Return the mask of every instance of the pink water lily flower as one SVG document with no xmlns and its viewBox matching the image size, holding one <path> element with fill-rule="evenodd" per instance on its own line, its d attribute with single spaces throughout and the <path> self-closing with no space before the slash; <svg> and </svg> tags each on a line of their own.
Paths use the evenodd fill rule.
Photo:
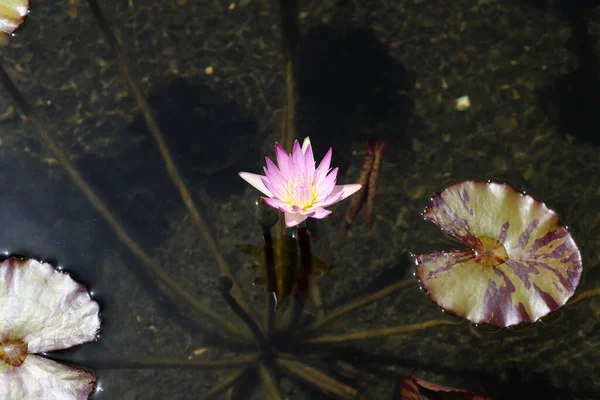
<svg viewBox="0 0 600 400">
<path fill-rule="evenodd" d="M 306 137 L 301 147 L 297 139 L 294 143 L 292 153 L 288 154 L 279 143 L 275 143 L 277 166 L 266 156 L 265 176 L 246 172 L 238 173 L 241 177 L 265 195 L 262 199 L 268 205 L 285 213 L 286 227 L 292 227 L 297 225 L 309 218 L 321 219 L 330 215 L 331 211 L 325 208 L 342 200 L 356 192 L 361 188 L 361 184 L 336 185 L 336 180 L 338 168 L 330 169 L 332 154 L 332 149 L 330 148 L 317 168 L 315 168 L 315 162 L 309 137 Z"/>
</svg>

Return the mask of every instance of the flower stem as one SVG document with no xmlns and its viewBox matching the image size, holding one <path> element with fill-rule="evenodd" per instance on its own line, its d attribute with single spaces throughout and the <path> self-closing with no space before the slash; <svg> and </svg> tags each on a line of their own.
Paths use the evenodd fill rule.
<svg viewBox="0 0 600 400">
<path fill-rule="evenodd" d="M 249 313 L 253 313 L 251 308 L 245 300 L 241 287 L 232 276 L 231 270 L 221 252 L 204 219 L 194 201 L 179 171 L 167 146 L 164 136 L 161 132 L 150 107 L 139 86 L 121 48 L 96 0 L 89 0 L 89 5 L 116 57 L 118 63 L 128 85 L 136 100 L 139 109 L 144 118 L 150 133 L 156 142 L 171 180 L 178 190 L 181 197 L 192 218 L 198 227 L 215 258 L 220 268 L 222 275 L 230 276 L 234 283 L 233 294 Z"/>
<path fill-rule="evenodd" d="M 298 276 L 297 285 L 299 291 L 299 295 L 303 296 L 307 296 L 309 292 L 309 280 L 312 274 L 312 254 L 309 231 L 304 223 L 297 227 L 297 238 L 300 256 L 300 267 Z"/>
<path fill-rule="evenodd" d="M 262 225 L 263 230 L 264 248 L 266 272 L 268 309 L 267 312 L 267 329 L 269 334 L 274 331 L 276 321 L 275 321 L 277 302 L 277 281 L 275 265 L 275 255 L 270 226 Z"/>
<path fill-rule="evenodd" d="M 0 64 L 0 80 L 18 105 L 26 119 L 36 127 L 41 139 L 61 165 L 87 200 L 93 207 L 106 221 L 113 230 L 119 239 L 142 263 L 147 270 L 161 281 L 178 296 L 187 302 L 201 314 L 211 320 L 222 330 L 239 338 L 248 339 L 248 332 L 240 332 L 236 327 L 204 305 L 184 289 L 165 272 L 163 268 L 154 261 L 125 230 L 119 220 L 113 215 L 76 168 L 69 158 L 55 141 L 35 114 L 4 68 Z"/>
<path fill-rule="evenodd" d="M 414 285 L 418 283 L 418 279 L 411 279 L 402 281 L 381 290 L 371 295 L 363 297 L 341 307 L 322 318 L 316 321 L 310 326 L 309 325 L 308 330 L 315 330 L 320 328 L 332 321 L 348 313 L 362 308 L 394 293 L 400 290 Z"/>
<path fill-rule="evenodd" d="M 305 221 L 297 226 L 297 239 L 299 251 L 300 261 L 299 269 L 297 278 L 296 293 L 294 300 L 290 328 L 293 329 L 299 323 L 304 307 L 306 298 L 309 292 L 309 284 L 312 271 L 312 253 L 311 248 L 310 237 Z"/>
<path fill-rule="evenodd" d="M 432 320 L 421 323 L 371 330 L 361 331 L 348 334 L 340 335 L 322 336 L 314 338 L 308 339 L 305 342 L 309 344 L 338 344 L 347 342 L 364 340 L 395 335 L 423 330 L 431 327 L 449 325 L 458 325 L 462 323 L 462 321 L 458 322 L 443 320 Z"/>
</svg>

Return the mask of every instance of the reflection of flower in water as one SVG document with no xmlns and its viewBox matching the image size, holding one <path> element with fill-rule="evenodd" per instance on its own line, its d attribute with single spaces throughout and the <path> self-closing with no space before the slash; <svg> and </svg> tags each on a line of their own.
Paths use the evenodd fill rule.
<svg viewBox="0 0 600 400">
<path fill-rule="evenodd" d="M 331 170 L 330 165 L 332 154 L 331 148 L 326 154 L 318 167 L 316 168 L 311 144 L 308 136 L 301 147 L 297 139 L 294 143 L 293 150 L 289 155 L 277 142 L 275 146 L 278 166 L 266 157 L 265 176 L 244 172 L 239 173 L 241 177 L 264 194 L 263 201 L 268 205 L 285 213 L 286 226 L 293 227 L 310 218 L 322 219 L 330 215 L 331 211 L 324 209 L 353 194 L 361 188 L 360 184 L 336 185 L 336 180 L 338 168 Z"/>
<path fill-rule="evenodd" d="M 8 258 L 0 264 L 0 393 L 3 399 L 12 399 L 69 400 L 86 399 L 95 388 L 96 378 L 88 372 L 50 360 L 35 354 L 64 349 L 96 339 L 100 324 L 98 304 L 92 300 L 84 287 L 76 282 L 67 275 L 56 270 L 51 265 L 33 260 L 23 260 L 15 258 Z"/>
<path fill-rule="evenodd" d="M 525 322 L 533 322 L 562 306 L 574 292 L 580 279 L 582 268 L 581 255 L 569 232 L 560 223 L 557 214 L 542 203 L 527 195 L 523 195 L 507 184 L 464 181 L 449 187 L 434 197 L 424 213 L 424 217 L 470 248 L 452 250 L 416 255 L 418 265 L 417 273 L 422 284 L 434 301 L 446 310 L 475 322 L 504 327 Z"/>
</svg>

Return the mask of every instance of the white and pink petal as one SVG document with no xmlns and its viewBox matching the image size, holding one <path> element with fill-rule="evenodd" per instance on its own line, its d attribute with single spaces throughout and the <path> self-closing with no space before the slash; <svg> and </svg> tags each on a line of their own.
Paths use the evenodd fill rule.
<svg viewBox="0 0 600 400">
<path fill-rule="evenodd" d="M 49 264 L 30 259 L 24 260 L 11 257 L 0 263 L 0 304 L 4 304 L 0 317 L 0 333 L 6 338 L 19 339 L 28 344 L 29 354 L 63 349 L 76 345 L 95 340 L 100 327 L 99 310 L 98 304 L 92 300 L 84 287 L 76 282 L 67 274 L 58 271 Z"/>
<path fill-rule="evenodd" d="M 290 172 L 292 172 L 291 160 L 291 156 L 287 153 L 279 143 L 275 143 L 275 148 L 276 158 L 278 167 L 281 172 L 283 176 L 289 176 Z"/>
<path fill-rule="evenodd" d="M 298 140 L 295 140 L 293 146 L 291 159 L 292 161 L 292 166 L 293 170 L 297 172 L 301 171 L 305 171 L 304 152 L 303 154 L 302 148 L 299 143 Z"/>
<path fill-rule="evenodd" d="M 311 217 L 317 219 L 322 219 L 327 217 L 333 212 L 331 211 L 320 207 L 316 209 L 315 209 Z"/>
<path fill-rule="evenodd" d="M 316 170 L 317 178 L 318 179 L 323 179 L 328 173 L 330 168 L 332 157 L 332 148 L 329 148 Z"/>
<path fill-rule="evenodd" d="M 96 386 L 96 379 L 94 375 L 82 369 L 65 365 L 30 353 L 20 367 L 13 367 L 0 361 L 0 393 L 3 399 L 25 399 L 48 400 L 86 400 L 94 390 Z"/>
<path fill-rule="evenodd" d="M 302 152 L 305 154 L 307 150 L 311 147 L 311 142 L 309 137 L 305 137 L 303 141 L 302 148 Z"/>
<path fill-rule="evenodd" d="M 277 181 L 274 183 L 271 181 L 266 177 L 262 177 L 262 181 L 265 188 L 271 193 L 273 198 L 281 199 L 285 198 L 285 189 L 283 184 Z"/>
<path fill-rule="evenodd" d="M 358 184 L 348 184 L 344 185 L 336 185 L 328 196 L 321 205 L 323 207 L 327 207 L 336 203 L 348 197 L 356 192 L 361 189 L 362 185 Z"/>
<path fill-rule="evenodd" d="M 237 174 L 248 183 L 255 188 L 265 195 L 269 197 L 274 197 L 273 193 L 266 188 L 263 181 L 264 176 L 252 173 L 246 172 L 241 172 Z"/>
<path fill-rule="evenodd" d="M 293 227 L 305 221 L 308 217 L 309 216 L 298 213 L 290 213 L 286 212 L 284 217 L 285 219 L 286 227 Z"/>
<path fill-rule="evenodd" d="M 338 168 L 334 168 L 325 178 L 318 182 L 316 186 L 317 192 L 317 197 L 321 202 L 328 197 L 334 190 L 337 178 Z"/>
<path fill-rule="evenodd" d="M 285 182 L 285 178 L 279 169 L 273 162 L 269 157 L 265 157 L 266 165 L 264 168 L 265 176 L 272 184 L 277 185 L 281 185 Z"/>
<path fill-rule="evenodd" d="M 310 140 L 307 136 L 304 140 L 302 147 L 302 152 L 304 156 L 305 170 L 307 174 L 313 174 L 315 171 L 315 162 L 311 144 Z"/>
<path fill-rule="evenodd" d="M 271 207 L 283 212 L 291 212 L 292 210 L 292 206 L 291 206 L 286 202 L 282 200 L 275 198 L 269 198 L 263 197 L 262 199 L 264 203 Z"/>
</svg>

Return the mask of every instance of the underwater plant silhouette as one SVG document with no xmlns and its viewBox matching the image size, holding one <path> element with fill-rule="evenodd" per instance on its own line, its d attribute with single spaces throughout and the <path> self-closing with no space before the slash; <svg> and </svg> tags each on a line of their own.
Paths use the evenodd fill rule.
<svg viewBox="0 0 600 400">
<path fill-rule="evenodd" d="M 298 103 L 297 107 L 299 136 L 310 136 L 317 147 L 333 146 L 341 156 L 340 167 L 345 170 L 348 162 L 343 155 L 351 153 L 346 139 L 349 135 L 370 140 L 373 134 L 395 148 L 405 148 L 411 144 L 406 132 L 410 119 L 414 117 L 414 102 L 408 94 L 410 82 L 406 68 L 390 56 L 387 47 L 377 39 L 373 31 L 364 28 L 339 26 L 319 25 L 310 29 L 300 38 L 297 79 Z"/>
</svg>

